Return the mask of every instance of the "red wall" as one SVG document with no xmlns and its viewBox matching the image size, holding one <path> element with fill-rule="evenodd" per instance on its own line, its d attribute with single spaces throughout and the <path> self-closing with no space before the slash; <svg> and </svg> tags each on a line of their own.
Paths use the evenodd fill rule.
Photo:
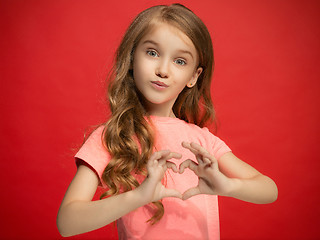
<svg viewBox="0 0 320 240">
<path fill-rule="evenodd" d="M 275 180 L 279 188 L 279 200 L 272 205 L 255 205 L 228 198 L 220 198 L 221 230 L 221 239 L 319 239 L 319 160 L 318 150 L 319 138 L 319 75 L 320 5 L 318 1 L 305 0 L 259 1 L 252 0 L 198 1 L 182 1 L 204 20 L 213 36 L 216 64 L 212 92 L 220 124 L 218 135 L 226 141 L 235 154 Z M 111 62 L 113 52 L 130 20 L 141 10 L 164 1 L 101 1 L 58 0 L 52 1 L 30 0 L 1 0 L 0 4 L 1 108 L 1 199 L 1 239 L 60 239 L 55 223 L 56 214 L 64 193 L 76 170 L 73 155 L 82 142 L 84 132 L 91 126 L 103 121 L 107 112 L 104 102 L 104 81 Z M 113 240 L 116 236 L 115 228 L 110 226 L 73 239 L 102 239 L 106 236 Z"/>
</svg>

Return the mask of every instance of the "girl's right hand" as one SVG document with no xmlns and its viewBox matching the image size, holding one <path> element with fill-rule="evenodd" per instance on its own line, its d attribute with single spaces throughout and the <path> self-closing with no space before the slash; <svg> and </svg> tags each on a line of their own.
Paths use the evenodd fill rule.
<svg viewBox="0 0 320 240">
<path fill-rule="evenodd" d="M 146 202 L 146 204 L 158 201 L 166 197 L 171 197 L 182 198 L 182 194 L 178 191 L 174 189 L 169 189 L 162 185 L 162 180 L 164 175 L 168 168 L 172 170 L 173 172 L 177 173 L 178 171 L 177 166 L 173 162 L 167 161 L 172 158 L 179 159 L 183 156 L 178 153 L 172 152 L 168 150 L 162 150 L 152 154 L 147 164 L 147 168 L 148 174 L 146 178 L 142 183 L 136 190 L 140 192 L 142 197 Z"/>
</svg>

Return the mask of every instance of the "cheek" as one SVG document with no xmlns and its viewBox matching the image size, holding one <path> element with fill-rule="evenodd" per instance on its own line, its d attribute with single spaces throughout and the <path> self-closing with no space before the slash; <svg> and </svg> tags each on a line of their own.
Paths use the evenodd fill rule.
<svg viewBox="0 0 320 240">
<path fill-rule="evenodd" d="M 138 71 L 139 70 L 134 68 L 133 73 L 133 78 L 136 85 L 139 85 L 139 82 L 141 82 L 141 73 Z"/>
<path fill-rule="evenodd" d="M 179 82 L 180 84 L 185 86 L 193 77 L 193 72 L 189 70 L 185 70 L 187 71 L 181 71 L 179 74 L 179 76 L 177 76 L 179 80 Z"/>
<path fill-rule="evenodd" d="M 133 72 L 134 76 L 141 77 L 141 75 L 143 75 L 147 73 L 148 67 L 149 66 L 148 61 L 144 60 L 146 59 L 142 57 L 137 54 L 134 59 L 133 66 Z"/>
<path fill-rule="evenodd" d="M 133 77 L 135 81 L 139 78 L 140 78 L 141 72 L 141 67 L 139 63 L 140 62 L 134 61 L 133 66 Z"/>
</svg>

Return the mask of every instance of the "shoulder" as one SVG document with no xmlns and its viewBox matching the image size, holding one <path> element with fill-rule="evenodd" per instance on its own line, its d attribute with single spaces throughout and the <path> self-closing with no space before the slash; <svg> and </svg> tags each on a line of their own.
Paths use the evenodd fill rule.
<svg viewBox="0 0 320 240">
<path fill-rule="evenodd" d="M 76 154 L 75 157 L 76 159 L 80 159 L 84 162 L 89 165 L 98 173 L 98 174 L 100 178 L 102 174 L 104 169 L 110 160 L 110 156 L 107 150 L 104 145 L 103 140 L 103 138 L 104 126 L 100 126 L 94 130 L 88 137 L 82 146 Z"/>
<path fill-rule="evenodd" d="M 106 148 L 104 147 L 103 134 L 105 127 L 102 125 L 101 125 L 91 132 L 91 134 L 89 135 L 80 149 L 80 151 L 86 151 L 90 152 L 92 151 L 96 153 L 106 152 Z"/>
<path fill-rule="evenodd" d="M 99 126 L 91 132 L 86 140 L 86 141 L 90 140 L 91 141 L 102 141 L 102 138 L 105 127 L 104 125 L 101 125 Z"/>
</svg>

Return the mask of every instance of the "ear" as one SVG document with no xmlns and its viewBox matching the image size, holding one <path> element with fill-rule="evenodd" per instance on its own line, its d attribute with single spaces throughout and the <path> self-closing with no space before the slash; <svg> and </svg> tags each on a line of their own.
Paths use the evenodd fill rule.
<svg viewBox="0 0 320 240">
<path fill-rule="evenodd" d="M 198 78 L 202 72 L 204 70 L 202 69 L 204 68 L 201 67 L 197 68 L 197 69 L 191 79 L 187 84 L 188 89 L 189 88 L 192 88 L 196 83 L 198 79 Z"/>
</svg>

